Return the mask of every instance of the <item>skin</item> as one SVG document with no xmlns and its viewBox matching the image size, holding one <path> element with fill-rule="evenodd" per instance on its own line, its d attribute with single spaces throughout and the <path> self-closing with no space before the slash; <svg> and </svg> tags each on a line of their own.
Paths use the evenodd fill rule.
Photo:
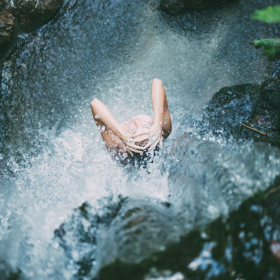
<svg viewBox="0 0 280 280">
<path fill-rule="evenodd" d="M 151 127 L 147 128 L 146 123 L 140 121 L 135 118 L 131 119 L 132 131 L 134 125 L 137 133 L 132 134 L 128 133 L 128 128 L 126 123 L 122 124 L 122 125 L 117 122 L 107 107 L 100 101 L 96 97 L 91 103 L 92 113 L 97 126 L 100 131 L 107 148 L 110 151 L 115 151 L 119 154 L 128 153 L 133 157 L 133 153 L 141 153 L 147 149 L 154 149 L 158 145 L 162 146 L 162 140 L 168 137 L 172 130 L 171 120 L 168 108 L 167 100 L 163 84 L 159 79 L 153 79 L 151 87 L 151 96 L 153 108 L 153 122 Z"/>
</svg>

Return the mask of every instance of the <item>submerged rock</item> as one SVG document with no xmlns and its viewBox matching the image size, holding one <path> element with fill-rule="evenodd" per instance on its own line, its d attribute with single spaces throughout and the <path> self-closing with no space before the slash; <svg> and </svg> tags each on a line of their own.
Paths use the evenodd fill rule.
<svg viewBox="0 0 280 280">
<path fill-rule="evenodd" d="M 8 13 L 9 12 L 5 12 L 0 14 L 0 46 L 8 42 L 9 41 L 14 30 L 15 24 L 15 19 L 12 14 Z"/>
<path fill-rule="evenodd" d="M 17 0 L 11 1 L 6 5 L 6 10 L 15 16 L 19 23 L 21 27 L 29 31 L 37 28 L 50 21 L 56 16 L 63 4 L 63 0 L 44 0 L 40 1 L 36 0 Z"/>
<path fill-rule="evenodd" d="M 99 279 L 114 280 L 137 279 L 142 280 L 154 266 L 158 269 L 164 268 L 175 273 L 179 271 L 185 275 L 200 275 L 192 274 L 192 270 L 186 267 L 200 254 L 206 241 L 210 249 L 216 247 L 210 242 L 215 242 L 220 230 L 222 234 L 230 235 L 232 231 L 227 231 L 227 226 L 223 224 L 223 218 L 212 228 L 214 235 L 208 231 L 201 237 L 200 230 L 207 230 L 210 223 L 219 217 L 224 217 L 239 207 L 242 202 L 259 190 L 264 191 L 280 172 L 271 168 L 269 156 L 280 160 L 280 151 L 263 143 L 254 143 L 255 154 L 248 150 L 233 150 L 229 147 L 224 147 L 216 142 L 206 141 L 191 134 L 186 133 L 176 140 L 170 155 L 169 182 L 169 202 L 164 204 L 161 200 L 148 198 L 120 198 L 116 203 L 110 199 L 105 203 L 99 205 L 91 206 L 87 203 L 75 210 L 71 218 L 57 229 L 55 233 L 56 238 L 70 260 L 74 260 L 78 278 L 86 277 L 94 277 L 100 269 Z M 227 245 L 223 236 L 221 247 L 223 254 Z M 238 211 L 241 220 L 250 217 L 250 212 L 245 218 Z M 213 270 L 217 264 L 219 260 L 213 263 Z M 269 203 L 274 208 L 278 209 L 274 203 Z M 263 166 L 261 171 L 258 166 Z"/>
<path fill-rule="evenodd" d="M 280 78 L 276 77 L 267 80 L 260 85 L 256 84 L 245 84 L 223 88 L 213 96 L 206 109 L 206 113 L 202 121 L 204 134 L 210 131 L 214 134 L 221 134 L 227 138 L 232 136 L 238 140 L 252 139 L 256 141 L 261 141 L 280 146 Z M 263 133 L 261 133 L 251 130 L 241 125 L 244 124 Z"/>
<path fill-rule="evenodd" d="M 186 232 L 192 228 L 197 227 L 202 227 L 214 219 L 221 215 L 226 215 L 237 208 L 239 204 L 260 189 L 264 190 L 268 187 L 268 183 L 272 180 L 279 174 L 278 170 L 273 173 L 270 167 L 270 161 L 268 155 L 280 159 L 280 152 L 277 148 L 271 147 L 264 143 L 255 143 L 249 148 L 235 148 L 224 146 L 215 141 L 206 141 L 189 133 L 185 133 L 175 141 L 171 153 L 172 160 L 169 170 L 169 180 L 170 202 L 174 207 L 178 216 L 185 225 Z M 267 176 L 261 177 L 260 175 L 259 164 L 262 164 L 268 168 L 262 171 Z M 271 172 L 269 176 L 266 173 Z"/>
<path fill-rule="evenodd" d="M 166 12 L 170 14 L 175 15 L 185 12 L 187 10 L 196 10 L 212 8 L 218 8 L 222 7 L 230 2 L 233 2 L 233 0 L 162 0 L 160 4 L 161 9 Z"/>
<path fill-rule="evenodd" d="M 130 264 L 124 263 L 118 260 L 102 268 L 99 273 L 98 279 L 115 280 L 120 280 L 167 279 L 194 280 L 215 279 L 244 279 L 248 280 L 255 279 L 280 279 L 279 257 L 280 247 L 279 241 L 280 237 L 279 233 L 280 229 L 279 218 L 280 206 L 279 201 L 280 189 L 274 187 L 279 184 L 279 177 L 272 185 L 269 191 L 265 192 L 259 192 L 254 196 L 243 202 L 238 209 L 232 212 L 227 219 L 219 218 L 209 224 L 203 231 L 197 230 L 193 230 L 186 235 L 182 237 L 178 243 L 167 247 L 164 251 L 156 253 L 137 264 Z"/>
<path fill-rule="evenodd" d="M 116 203 L 109 202 L 96 208 L 85 203 L 80 207 L 74 210 L 72 217 L 55 231 L 55 236 L 60 246 L 64 248 L 66 255 L 71 259 L 75 259 L 79 256 L 76 264 L 78 272 L 77 276 L 81 277 L 86 275 L 90 275 L 95 268 L 97 262 L 99 266 L 104 266 L 116 260 L 117 259 L 125 263 L 136 263 L 156 252 L 164 249 L 166 245 L 179 240 L 180 231 L 176 228 L 176 218 L 168 208 L 169 206 L 158 201 L 152 201 L 149 199 L 140 199 L 136 200 L 135 199 L 121 199 Z"/>
</svg>

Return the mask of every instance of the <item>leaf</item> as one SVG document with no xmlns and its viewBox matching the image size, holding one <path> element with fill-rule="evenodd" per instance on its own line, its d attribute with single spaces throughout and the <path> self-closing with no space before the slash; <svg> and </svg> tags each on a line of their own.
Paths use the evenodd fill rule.
<svg viewBox="0 0 280 280">
<path fill-rule="evenodd" d="M 280 39 L 273 39 L 269 38 L 271 39 L 263 39 L 250 42 L 256 46 L 256 48 L 260 48 L 263 47 L 264 49 L 263 53 L 266 55 L 268 55 L 269 60 L 273 60 L 280 57 Z"/>
<path fill-rule="evenodd" d="M 265 9 L 255 11 L 255 13 L 251 15 L 251 18 L 263 21 L 269 23 L 275 23 L 280 22 L 280 6 L 270 6 Z"/>
</svg>

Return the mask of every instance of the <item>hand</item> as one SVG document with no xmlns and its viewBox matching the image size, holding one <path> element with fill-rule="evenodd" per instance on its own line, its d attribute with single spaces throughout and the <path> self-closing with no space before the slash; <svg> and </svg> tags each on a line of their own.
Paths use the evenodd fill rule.
<svg viewBox="0 0 280 280">
<path fill-rule="evenodd" d="M 144 149 L 144 147 L 134 144 L 136 143 L 140 143 L 140 144 L 144 141 L 148 139 L 148 136 L 146 135 L 133 136 L 129 135 L 131 134 L 125 133 L 121 135 L 120 138 L 123 142 L 125 146 L 127 151 L 129 152 L 132 157 L 133 155 L 133 153 L 131 152 L 142 154 Z"/>
<path fill-rule="evenodd" d="M 162 130 L 161 126 L 157 124 L 153 124 L 153 125 L 150 130 L 147 134 L 149 137 L 149 143 L 143 148 L 145 149 L 150 148 L 147 150 L 151 151 L 149 150 L 155 149 L 158 144 L 159 144 L 160 148 L 162 147 Z"/>
</svg>

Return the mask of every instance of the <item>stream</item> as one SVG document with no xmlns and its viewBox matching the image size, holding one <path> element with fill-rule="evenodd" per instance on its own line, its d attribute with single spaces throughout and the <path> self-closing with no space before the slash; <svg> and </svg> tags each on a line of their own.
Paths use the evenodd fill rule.
<svg viewBox="0 0 280 280">
<path fill-rule="evenodd" d="M 150 239 L 149 235 L 140 235 L 137 240 L 139 252 L 113 237 L 123 234 L 118 230 L 122 222 L 115 218 L 110 231 L 100 227 L 95 259 L 91 272 L 80 279 L 90 279 L 95 276 L 99 268 L 119 257 L 124 261 L 138 262 L 151 253 L 165 248 L 164 242 L 176 242 L 182 234 L 238 207 L 242 201 L 259 189 L 265 190 L 280 172 L 279 150 L 270 146 L 257 148 L 249 141 L 239 145 L 233 140 L 225 141 L 210 135 L 198 141 L 209 140 L 211 146 L 193 145 L 200 158 L 191 153 L 186 163 L 195 177 L 207 169 L 208 193 L 204 214 L 194 217 L 193 208 L 184 209 L 184 197 L 189 195 L 188 191 L 182 188 L 182 179 L 170 181 L 176 174 L 174 164 L 180 160 L 180 154 L 170 155 L 174 141 L 187 131 L 197 136 L 198 127 L 193 122 L 200 120 L 206 105 L 214 94 L 222 87 L 245 83 L 260 83 L 277 72 L 279 65 L 274 62 L 269 62 L 261 51 L 248 44 L 251 40 L 275 36 L 280 33 L 278 26 L 265 24 L 251 19 L 250 15 L 256 10 L 277 3 L 271 0 L 238 1 L 221 9 L 213 10 L 192 11 L 173 17 L 161 12 L 158 0 L 132 1 L 108 0 L 67 0 L 57 18 L 32 34 L 22 34 L 19 42 L 5 61 L 2 69 L 0 127 L 0 259 L 14 269 L 20 269 L 25 279 L 76 279 L 78 261 L 87 249 L 76 245 L 75 237 L 69 237 L 67 242 L 75 248 L 68 254 L 54 236 L 54 232 L 73 215 L 73 211 L 87 201 L 92 215 L 107 211 L 104 205 L 118 203 L 120 197 L 129 199 L 129 203 L 135 207 L 139 204 L 155 205 L 163 238 L 152 246 L 148 243 L 141 248 L 143 239 Z M 152 162 L 148 162 L 146 167 L 123 166 L 111 158 L 104 145 L 92 117 L 90 103 L 93 98 L 98 98 L 108 107 L 120 123 L 139 114 L 152 114 L 150 88 L 153 78 L 161 79 L 165 86 L 173 127 L 172 133 Z M 237 195 L 227 201 L 215 194 L 223 191 L 224 185 L 219 183 L 221 173 L 211 171 L 209 158 L 219 155 L 213 164 L 226 167 L 237 186 Z M 174 206 L 172 212 L 167 215 L 161 203 L 169 203 Z M 123 245 L 123 252 L 116 247 Z"/>
</svg>

